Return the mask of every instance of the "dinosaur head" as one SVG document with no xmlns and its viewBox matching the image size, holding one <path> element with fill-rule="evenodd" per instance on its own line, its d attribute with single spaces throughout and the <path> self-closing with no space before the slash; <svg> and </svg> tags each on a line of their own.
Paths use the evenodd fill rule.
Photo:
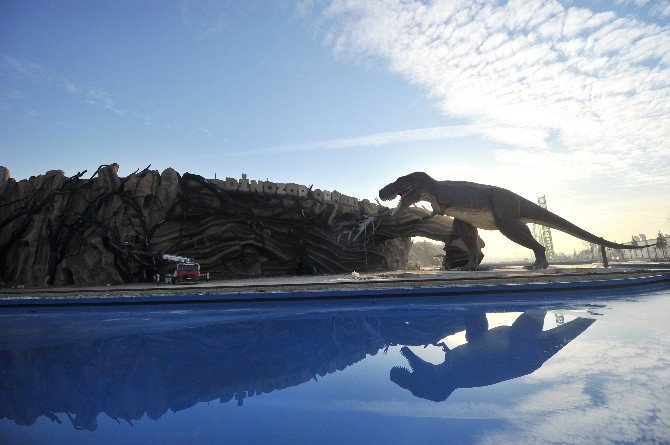
<svg viewBox="0 0 670 445">
<path fill-rule="evenodd" d="M 415 396 L 428 400 L 437 402 L 446 400 L 456 388 L 445 377 L 440 366 L 434 365 L 423 360 L 406 347 L 402 347 L 400 353 L 407 359 L 410 369 L 398 365 L 390 370 L 390 379 L 399 386 L 410 391 Z"/>
<path fill-rule="evenodd" d="M 434 180 L 428 175 L 422 172 L 416 172 L 400 177 L 395 181 L 382 188 L 379 192 L 379 196 L 382 201 L 393 200 L 396 196 L 400 196 L 400 200 L 397 206 L 392 212 L 393 215 L 398 214 L 412 205 L 422 200 L 427 199 L 432 201 L 432 197 L 427 197 L 426 194 L 427 189 Z"/>
</svg>

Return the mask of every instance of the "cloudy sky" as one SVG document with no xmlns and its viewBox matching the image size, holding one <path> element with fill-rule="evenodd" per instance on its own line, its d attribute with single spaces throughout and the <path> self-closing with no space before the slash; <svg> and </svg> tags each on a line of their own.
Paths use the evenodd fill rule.
<svg viewBox="0 0 670 445">
<path fill-rule="evenodd" d="M 69 174 L 117 161 L 123 175 L 150 164 L 158 171 L 170 166 L 209 177 L 238 177 L 243 172 L 254 178 L 301 183 L 373 200 L 381 186 L 410 171 L 425 171 L 437 179 L 457 179 L 504 186 L 532 200 L 546 194 L 550 209 L 592 232 L 615 241 L 628 241 L 632 234 L 670 232 L 670 0 L 579 1 L 302 1 L 266 2 L 0 2 L 0 162 L 19 180 L 57 167 Z M 530 257 L 531 253 L 492 232 L 483 232 L 487 258 Z M 581 241 L 554 233 L 558 251 L 580 250 Z"/>
</svg>

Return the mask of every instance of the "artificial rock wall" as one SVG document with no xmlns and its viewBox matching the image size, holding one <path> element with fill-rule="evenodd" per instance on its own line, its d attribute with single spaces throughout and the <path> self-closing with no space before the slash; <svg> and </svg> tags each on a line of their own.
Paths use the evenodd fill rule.
<svg viewBox="0 0 670 445">
<path fill-rule="evenodd" d="M 166 253 L 194 258 L 215 279 L 222 278 L 337 273 L 354 271 L 381 271 L 406 267 L 412 236 L 423 236 L 440 241 L 453 240 L 452 219 L 442 216 L 431 216 L 427 210 L 414 207 L 393 218 L 385 207 L 347 197 L 335 199 L 321 191 L 306 188 L 291 194 L 279 194 L 271 186 L 255 191 L 233 189 L 227 181 L 211 180 L 187 172 L 181 175 L 170 167 L 161 173 L 147 169 L 119 178 L 117 164 L 100 166 L 92 175 L 81 172 L 69 178 L 59 169 L 26 180 L 14 181 L 6 168 L 0 166 L 0 281 L 5 285 L 54 285 L 116 284 L 149 280 L 170 271 L 173 266 L 161 258 Z M 457 238 L 447 250 L 446 267 L 458 266 L 467 260 L 468 250 Z"/>
</svg>

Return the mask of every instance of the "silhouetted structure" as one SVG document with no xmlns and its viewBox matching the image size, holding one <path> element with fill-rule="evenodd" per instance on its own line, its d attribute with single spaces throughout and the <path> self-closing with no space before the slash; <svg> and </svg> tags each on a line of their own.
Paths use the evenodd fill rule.
<svg viewBox="0 0 670 445">
<path fill-rule="evenodd" d="M 545 253 L 548 259 L 554 259 L 555 253 L 553 246 L 553 241 L 551 233 L 550 228 L 539 224 L 533 224 L 533 233 L 535 238 L 541 245 L 545 247 Z M 546 196 L 542 195 L 544 196 L 538 197 L 538 205 L 544 209 L 548 209 L 547 205 Z"/>
<path fill-rule="evenodd" d="M 166 253 L 193 258 L 214 278 L 248 277 L 392 270 L 406 267 L 411 236 L 422 236 L 441 241 L 454 238 L 453 219 L 441 216 L 433 217 L 426 209 L 414 208 L 396 218 L 389 218 L 387 208 L 340 194 L 298 185 L 240 179 L 207 179 L 191 173 L 179 174 L 170 167 L 161 173 L 147 168 L 123 178 L 118 176 L 118 164 L 100 166 L 88 179 L 83 171 L 69 178 L 57 170 L 16 182 L 5 168 L 0 174 L 0 284 L 49 285 L 115 284 L 151 280 L 170 271 L 161 255 Z M 467 248 L 457 240 L 446 262 L 456 265 L 468 260 Z"/>
</svg>

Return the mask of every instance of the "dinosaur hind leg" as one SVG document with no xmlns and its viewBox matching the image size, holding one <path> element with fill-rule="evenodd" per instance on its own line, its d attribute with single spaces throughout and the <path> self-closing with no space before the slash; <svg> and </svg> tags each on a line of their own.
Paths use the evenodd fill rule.
<svg viewBox="0 0 670 445">
<path fill-rule="evenodd" d="M 527 225 L 517 220 L 512 220 L 501 223 L 496 224 L 500 232 L 512 241 L 529 249 L 533 250 L 536 259 L 534 264 L 526 267 L 530 269 L 545 269 L 548 267 L 548 263 L 545 253 L 545 249 L 532 235 Z"/>
</svg>

